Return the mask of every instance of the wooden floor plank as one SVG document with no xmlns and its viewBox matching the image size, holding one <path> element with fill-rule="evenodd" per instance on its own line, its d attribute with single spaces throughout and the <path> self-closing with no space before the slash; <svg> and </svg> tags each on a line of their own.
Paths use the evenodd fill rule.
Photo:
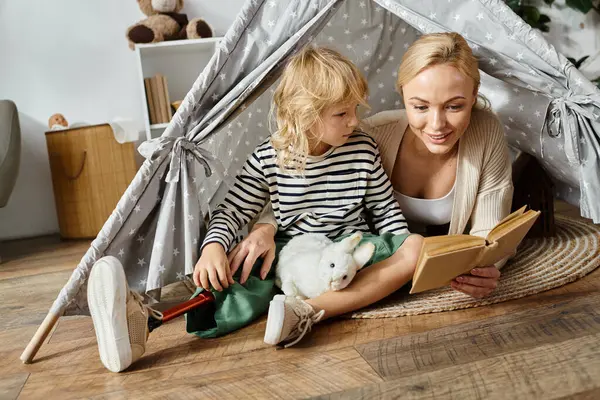
<svg viewBox="0 0 600 400">
<path fill-rule="evenodd" d="M 234 398 L 258 396 L 268 397 L 269 393 L 276 396 L 297 398 L 336 391 L 348 387 L 355 387 L 381 381 L 380 377 L 373 371 L 352 347 L 322 354 L 313 352 L 306 354 L 300 351 L 287 352 L 270 349 L 262 354 L 240 356 L 231 356 L 206 362 L 196 362 L 192 359 L 186 361 L 182 358 L 177 359 L 174 365 L 155 365 L 151 356 L 146 358 L 134 368 L 123 374 L 113 374 L 109 372 L 93 370 L 81 371 L 75 375 L 66 370 L 56 370 L 51 374 L 43 372 L 33 374 L 22 393 L 22 398 L 34 398 L 42 393 L 52 396 L 60 394 L 65 398 L 82 396 L 87 397 L 102 390 L 128 398 L 142 397 L 144 393 L 151 393 L 155 396 L 166 395 L 175 391 L 192 391 L 197 395 L 216 393 L 222 398 Z"/>
<path fill-rule="evenodd" d="M 17 373 L 15 374 L 9 374 L 0 376 L 0 399 L 6 400 L 10 400 L 17 399 L 23 387 L 26 382 L 29 375 L 28 373 Z"/>
<path fill-rule="evenodd" d="M 474 322 L 451 326 L 417 334 L 403 336 L 356 346 L 359 352 L 380 375 L 386 379 L 398 378 L 456 365 L 462 364 L 523 350 L 549 343 L 553 343 L 591 335 L 600 334 L 600 293 L 595 293 L 589 296 L 558 301 L 554 304 Z"/>
<path fill-rule="evenodd" d="M 501 399 L 542 399 L 547 400 L 567 398 L 577 393 L 585 396 L 597 393 L 600 386 L 600 334 L 545 345 L 453 366 L 410 375 L 377 384 L 319 397 L 325 399 L 367 399 L 390 398 L 417 399 L 484 399 L 488 400 Z"/>
<path fill-rule="evenodd" d="M 63 270 L 65 271 L 52 272 L 22 277 L 16 277 L 0 280 L 0 330 L 5 330 L 20 327 L 26 325 L 33 325 L 37 327 L 44 319 L 48 312 L 59 291 L 71 275 L 71 271 Z"/>
<path fill-rule="evenodd" d="M 574 394 L 570 394 L 564 397 L 561 397 L 560 400 L 596 400 L 600 399 L 600 388 L 596 388 L 588 390 L 587 390 Z"/>
</svg>

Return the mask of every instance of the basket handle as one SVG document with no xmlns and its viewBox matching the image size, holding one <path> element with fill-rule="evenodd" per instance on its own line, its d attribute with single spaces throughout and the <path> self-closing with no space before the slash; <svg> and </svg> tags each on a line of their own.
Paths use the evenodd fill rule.
<svg viewBox="0 0 600 400">
<path fill-rule="evenodd" d="M 63 162 L 57 159 L 57 163 L 60 164 L 60 169 L 63 175 L 69 180 L 75 180 L 79 178 L 83 171 L 87 157 L 87 151 L 85 151 L 84 150 L 82 159 L 81 164 L 77 172 L 73 175 L 68 174 Z M 60 156 L 57 152 L 52 152 L 50 157 L 56 158 Z"/>
</svg>

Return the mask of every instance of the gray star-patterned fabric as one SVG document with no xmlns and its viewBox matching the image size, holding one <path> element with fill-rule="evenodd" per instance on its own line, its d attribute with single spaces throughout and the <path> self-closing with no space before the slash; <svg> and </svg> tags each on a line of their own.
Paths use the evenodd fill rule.
<svg viewBox="0 0 600 400">
<path fill-rule="evenodd" d="M 600 223 L 600 91 L 535 31 L 498 0 L 249 0 L 219 44 L 215 53 L 194 84 L 162 136 L 142 144 L 138 150 L 146 159 L 133 181 L 52 306 L 54 313 L 87 314 L 86 284 L 89 271 L 94 262 L 104 255 L 116 256 L 124 265 L 129 286 L 158 299 L 161 288 L 192 274 L 205 233 L 205 223 L 211 211 L 222 199 L 242 165 L 257 144 L 270 134 L 270 103 L 275 84 L 287 58 L 309 43 L 324 45 L 337 49 L 359 66 L 369 81 L 371 113 L 404 107 L 395 87 L 397 68 L 406 49 L 423 33 L 453 31 L 461 33 L 468 41 L 479 61 L 482 74 L 481 90 L 503 122 L 508 141 L 512 148 L 535 155 L 556 182 L 558 197 L 580 206 L 582 215 Z"/>
</svg>

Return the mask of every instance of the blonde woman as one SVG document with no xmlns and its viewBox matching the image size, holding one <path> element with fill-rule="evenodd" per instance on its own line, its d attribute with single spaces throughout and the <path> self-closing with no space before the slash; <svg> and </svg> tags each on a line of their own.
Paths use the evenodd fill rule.
<svg viewBox="0 0 600 400">
<path fill-rule="evenodd" d="M 273 99 L 278 129 L 271 138 L 261 143 L 249 157 L 223 203 L 214 211 L 193 276 L 199 291 L 213 289 L 215 302 L 187 314 L 187 331 L 202 337 L 217 337 L 243 327 L 269 309 L 264 341 L 269 344 L 294 344 L 303 337 L 315 322 L 369 305 L 403 286 L 412 276 L 422 241 L 422 236 L 409 234 L 406 222 L 394 197 L 391 185 L 382 167 L 376 143 L 369 135 L 355 130 L 359 122 L 356 112 L 358 106 L 365 103 L 368 84 L 356 67 L 337 52 L 323 48 L 308 48 L 289 60 Z M 277 251 L 292 237 L 308 231 L 325 234 L 336 242 L 357 231 L 364 232 L 362 242 L 375 243 L 376 250 L 369 267 L 353 280 L 348 288 L 305 301 L 275 294 L 273 271 L 262 270 L 260 261 L 252 271 L 230 269 L 227 254 L 238 230 L 257 216 L 268 202 L 272 203 L 280 236 L 276 237 Z M 112 371 L 121 371 L 142 355 L 146 339 L 142 329 L 137 336 L 130 336 L 129 315 L 140 315 L 149 310 L 131 295 L 126 302 L 119 303 L 119 294 L 128 290 L 119 260 L 112 257 L 102 259 L 93 266 L 88 287 L 92 287 L 90 307 L 103 364 Z M 366 219 L 368 214 L 379 235 L 370 234 Z M 128 345 L 129 337 L 138 337 L 139 343 Z M 122 304 L 121 309 L 114 310 L 115 304 Z"/>
<path fill-rule="evenodd" d="M 381 112 L 364 121 L 364 129 L 375 139 L 381 152 L 382 164 L 391 181 L 396 199 L 409 223 L 409 231 L 424 234 L 430 232 L 456 234 L 467 233 L 484 237 L 510 211 L 513 189 L 511 177 L 511 165 L 501 124 L 478 95 L 480 76 L 477 62 L 464 38 L 456 33 L 424 34 L 409 47 L 398 70 L 397 89 L 403 98 L 405 109 Z M 268 271 L 272 258 L 273 236 L 277 226 L 268 207 L 251 234 L 230 253 L 231 265 L 234 271 L 243 263 L 244 275 L 258 257 L 263 257 L 265 261 L 264 269 Z M 489 295 L 496 287 L 502 262 L 495 266 L 483 266 L 473 269 L 470 274 L 459 277 L 451 283 L 453 288 L 477 298 Z"/>
</svg>

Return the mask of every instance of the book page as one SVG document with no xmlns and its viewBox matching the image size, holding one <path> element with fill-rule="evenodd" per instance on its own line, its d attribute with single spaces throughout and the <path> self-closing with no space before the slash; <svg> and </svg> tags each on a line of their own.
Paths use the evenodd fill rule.
<svg viewBox="0 0 600 400">
<path fill-rule="evenodd" d="M 494 226 L 490 232 L 489 231 L 488 237 L 493 234 L 493 232 L 500 230 L 503 226 L 512 220 L 520 216 L 525 213 L 525 210 L 527 206 L 524 206 L 513 212 L 504 218 Z"/>
<path fill-rule="evenodd" d="M 485 239 L 479 237 L 468 235 L 459 234 L 455 235 L 450 235 L 426 237 L 423 241 L 423 248 L 428 255 L 432 257 L 441 254 L 460 250 L 472 247 L 485 245 Z"/>
<path fill-rule="evenodd" d="M 518 218 L 511 221 L 504 226 L 503 229 L 492 235 L 492 241 L 486 247 L 481 258 L 478 262 L 478 266 L 485 266 L 492 265 L 504 258 L 515 253 L 519 245 L 533 225 L 541 212 L 530 210 Z"/>
<path fill-rule="evenodd" d="M 540 212 L 538 211 L 529 210 L 523 214 L 517 216 L 505 221 L 500 225 L 496 227 L 488 234 L 487 239 L 489 243 L 492 243 L 499 240 L 506 235 L 510 235 L 512 231 L 518 229 L 522 225 L 528 225 L 525 235 L 537 218 Z"/>
</svg>

